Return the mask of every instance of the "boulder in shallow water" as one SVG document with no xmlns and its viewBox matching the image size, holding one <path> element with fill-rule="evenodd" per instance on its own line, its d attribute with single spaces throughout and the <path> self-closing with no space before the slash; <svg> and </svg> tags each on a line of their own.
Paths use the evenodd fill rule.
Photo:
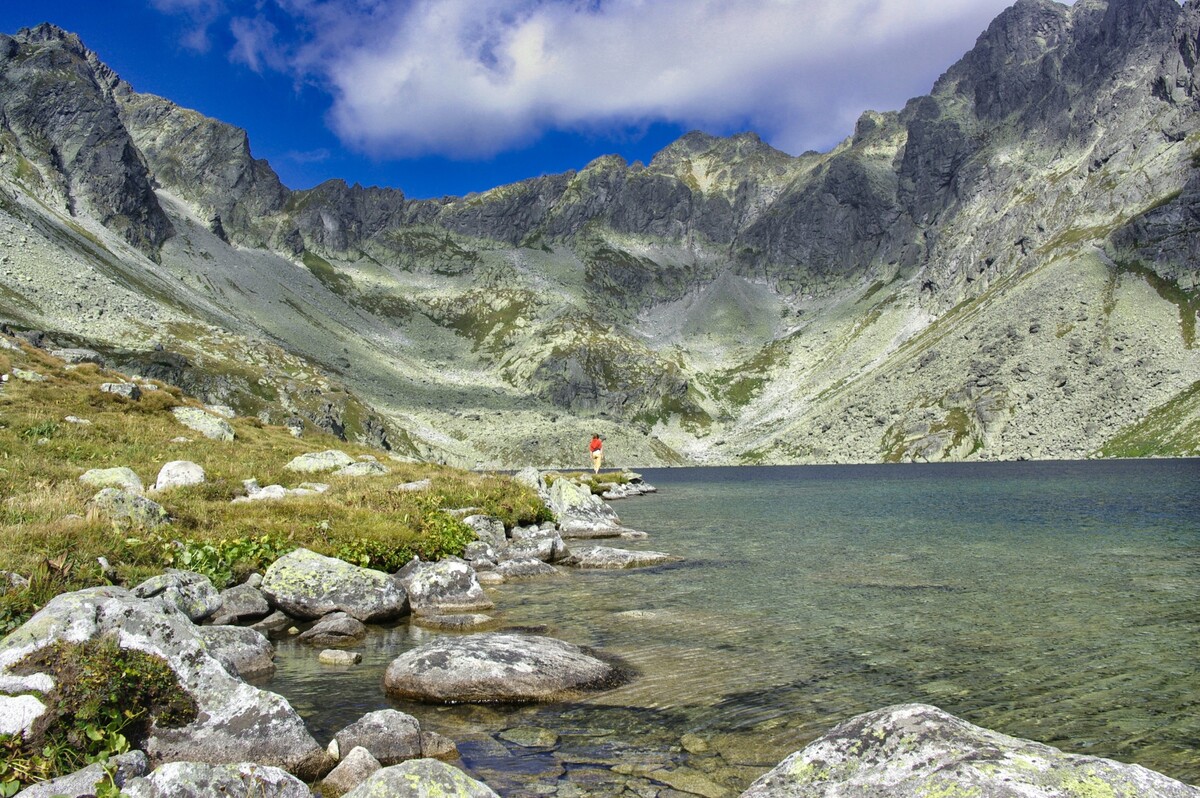
<svg viewBox="0 0 1200 798">
<path fill-rule="evenodd" d="M 1095 757 L 1069 754 L 1042 744 L 1008 736 L 973 725 L 927 704 L 902 704 L 867 713 L 848 720 L 782 762 L 743 793 L 742 798 L 815 798 L 827 796 L 887 796 L 891 798 L 927 798 L 931 796 L 971 796 L 975 798 L 1057 798 L 1095 796 L 1136 796 L 1140 798 L 1200 798 L 1200 790 L 1148 769 Z"/>
<path fill-rule="evenodd" d="M 335 647 L 350 646 L 356 644 L 365 638 L 367 634 L 367 627 L 361 622 L 344 612 L 336 612 L 321 618 L 314 625 L 299 636 L 301 641 L 314 646 Z"/>
<path fill-rule="evenodd" d="M 340 611 L 366 623 L 393 619 L 407 613 L 408 603 L 403 587 L 387 574 L 355 566 L 335 558 L 326 557 L 306 549 L 298 549 L 277 559 L 266 571 L 261 590 L 273 605 L 295 618 L 312 619 Z"/>
<path fill-rule="evenodd" d="M 563 537 L 594 537 L 617 536 L 624 530 L 615 511 L 592 493 L 590 488 L 565 478 L 559 478 L 550 486 L 548 504 L 558 522 Z"/>
<path fill-rule="evenodd" d="M 583 569 L 626 569 L 656 566 L 681 561 L 681 557 L 662 552 L 650 551 L 637 551 L 601 546 L 591 546 L 572 549 L 568 556 L 562 560 L 560 564 Z"/>
<path fill-rule="evenodd" d="M 474 569 L 464 561 L 457 558 L 449 557 L 436 562 L 417 562 L 408 564 L 397 576 L 408 594 L 413 614 L 438 614 L 491 609 L 494 605 L 487 597 L 477 579 Z"/>
<path fill-rule="evenodd" d="M 339 751 L 349 751 L 356 747 L 365 748 L 382 765 L 387 766 L 422 757 L 421 732 L 419 721 L 414 717 L 398 710 L 386 709 L 369 713 L 334 735 Z"/>
<path fill-rule="evenodd" d="M 483 633 L 474 635 L 441 637 L 401 655 L 389 665 L 384 678 L 385 690 L 394 697 L 441 703 L 473 702 L 478 703 L 492 702 L 505 703 L 550 701 L 585 690 L 608 688 L 619 682 L 619 674 L 613 666 L 569 643 L 548 637 L 507 633 Z"/>
<path fill-rule="evenodd" d="M 483 783 L 471 778 L 457 768 L 433 759 L 417 759 L 377 771 L 358 787 L 346 794 L 343 798 L 500 798 L 497 794 Z"/>
<path fill-rule="evenodd" d="M 231 675 L 244 679 L 271 676 L 276 668 L 274 662 L 275 650 L 273 644 L 260 632 L 244 627 L 224 625 L 198 626 L 197 632 L 207 645 L 208 653 L 219 661 Z"/>
</svg>

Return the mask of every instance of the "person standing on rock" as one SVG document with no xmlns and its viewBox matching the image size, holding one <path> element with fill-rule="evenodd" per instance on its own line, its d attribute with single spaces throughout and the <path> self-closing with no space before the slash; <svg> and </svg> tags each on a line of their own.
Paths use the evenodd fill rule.
<svg viewBox="0 0 1200 798">
<path fill-rule="evenodd" d="M 603 444 L 599 434 L 594 434 L 589 444 L 589 450 L 592 462 L 594 473 L 599 473 L 603 460 Z"/>
</svg>

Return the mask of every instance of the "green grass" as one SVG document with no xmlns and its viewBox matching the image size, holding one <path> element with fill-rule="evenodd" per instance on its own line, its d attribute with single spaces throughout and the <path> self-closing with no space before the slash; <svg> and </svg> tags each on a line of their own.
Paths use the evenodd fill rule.
<svg viewBox="0 0 1200 798">
<path fill-rule="evenodd" d="M 305 251 L 302 257 L 303 263 L 314 276 L 332 292 L 341 296 L 345 296 L 353 292 L 355 286 L 351 277 L 336 270 L 331 263 L 315 253 Z"/>
<path fill-rule="evenodd" d="M 1172 399 L 1152 411 L 1141 421 L 1125 429 L 1102 446 L 1098 453 L 1101 457 L 1130 458 L 1160 456 L 1165 457 L 1194 456 L 1200 455 L 1200 382 L 1196 382 Z"/>
<path fill-rule="evenodd" d="M 21 352 L 0 352 L 0 369 L 25 368 L 48 377 L 42 384 L 11 379 L 0 392 L 0 561 L 5 569 L 33 578 L 30 588 L 0 594 L 0 635 L 7 632 L 57 593 L 107 583 L 95 558 L 105 556 L 115 569 L 117 583 L 133 585 L 169 566 L 190 565 L 221 583 L 262 568 L 283 552 L 301 547 L 387 570 L 417 554 L 429 559 L 460 552 L 468 539 L 464 527 L 442 510 L 472 506 L 515 526 L 549 518 L 535 492 L 503 476 L 473 473 L 432 465 L 389 462 L 389 475 L 356 479 L 292 473 L 283 467 L 297 454 L 336 448 L 355 456 L 380 452 L 318 433 L 297 440 L 285 428 L 268 426 L 252 418 L 234 418 L 235 442 L 211 441 L 178 424 L 169 411 L 175 405 L 196 403 L 176 388 L 164 385 L 135 402 L 100 392 L 99 383 L 122 379 L 91 364 L 69 369 L 43 351 L 23 346 Z M 128 466 L 150 487 L 164 462 L 189 459 L 205 469 L 207 482 L 153 496 L 175 520 L 155 531 L 122 528 L 87 507 L 96 490 L 79 483 L 78 477 L 88 469 Z M 327 494 L 268 502 L 232 503 L 247 479 L 293 488 L 308 480 L 331 484 Z M 392 490 L 397 484 L 426 478 L 433 482 L 429 492 L 409 493 Z M 91 421 L 90 426 L 66 423 L 68 414 Z M 189 444 L 172 442 L 181 435 L 193 439 Z"/>
</svg>

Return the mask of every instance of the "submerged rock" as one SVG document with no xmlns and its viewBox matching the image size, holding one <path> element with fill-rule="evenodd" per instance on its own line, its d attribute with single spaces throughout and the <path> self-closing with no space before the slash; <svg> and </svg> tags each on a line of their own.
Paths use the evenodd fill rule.
<svg viewBox="0 0 1200 798">
<path fill-rule="evenodd" d="M 505 633 L 484 633 L 459 637 L 441 637 L 401 655 L 389 665 L 384 678 L 385 690 L 394 697 L 434 702 L 528 702 L 549 701 L 583 690 L 608 688 L 620 679 L 614 667 L 569 643 L 548 637 Z"/>
<path fill-rule="evenodd" d="M 662 552 L 650 551 L 637 551 L 601 546 L 591 546 L 571 550 L 570 554 L 559 564 L 584 569 L 626 569 L 656 566 L 681 561 L 681 557 Z"/>
<path fill-rule="evenodd" d="M 299 637 L 301 641 L 314 646 L 339 647 L 354 645 L 364 639 L 367 634 L 367 628 L 363 623 L 344 612 L 336 612 L 325 616 L 320 619 L 309 629 L 302 633 Z"/>
<path fill-rule="evenodd" d="M 1200 798 L 1200 790 L 1150 770 L 1097 757 L 1068 754 L 1047 745 L 1011 737 L 973 725 L 927 704 L 903 704 L 866 713 L 848 720 L 783 761 L 744 792 L 741 798 L 814 798 L 833 795 L 886 796 L 890 798 L 926 798 L 932 795 L 960 795 L 981 798 L 1060 798 L 1064 796 L 1137 796 L 1141 798 Z"/>
</svg>

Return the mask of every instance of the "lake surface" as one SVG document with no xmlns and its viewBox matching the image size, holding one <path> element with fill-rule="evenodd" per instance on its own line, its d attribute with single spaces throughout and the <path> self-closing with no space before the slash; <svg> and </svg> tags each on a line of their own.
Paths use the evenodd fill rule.
<svg viewBox="0 0 1200 798">
<path fill-rule="evenodd" d="M 573 703 L 531 707 L 432 707 L 391 702 L 381 694 L 381 674 L 393 657 L 436 634 L 404 625 L 377 631 L 362 648 L 365 664 L 348 670 L 318 666 L 313 649 L 281 640 L 278 675 L 266 686 L 290 698 L 321 742 L 368 710 L 397 706 L 459 742 L 463 766 L 504 795 L 623 795 L 736 794 L 784 757 L 845 718 L 890 704 L 928 702 L 979 725 L 1072 751 L 1139 763 L 1195 785 L 1200 775 L 1200 459 L 931 465 L 662 469 L 642 472 L 659 494 L 612 503 L 626 525 L 650 533 L 649 541 L 611 545 L 671 552 L 687 558 L 680 566 L 616 573 L 565 571 L 561 578 L 512 583 L 491 589 L 498 619 L 618 656 L 638 674 L 628 685 Z"/>
</svg>

